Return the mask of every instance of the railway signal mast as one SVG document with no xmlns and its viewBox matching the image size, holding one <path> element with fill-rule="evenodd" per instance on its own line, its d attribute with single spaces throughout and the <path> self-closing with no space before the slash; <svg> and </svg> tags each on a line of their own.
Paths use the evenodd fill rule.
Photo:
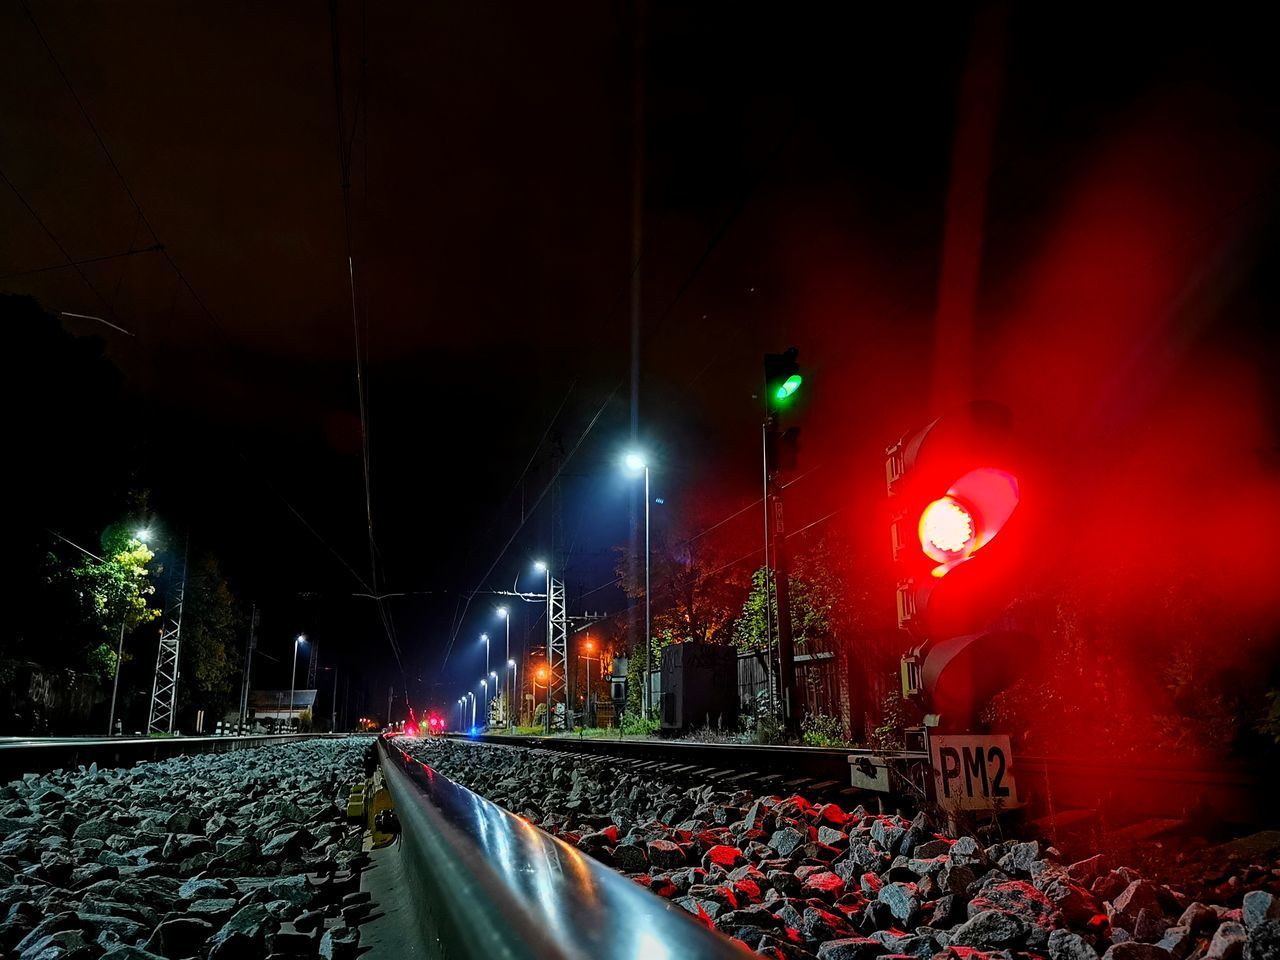
<svg viewBox="0 0 1280 960">
<path fill-rule="evenodd" d="M 790 406 L 803 381 L 797 360 L 798 350 L 793 346 L 780 354 L 766 354 L 764 358 L 764 419 L 762 434 L 765 516 L 765 545 L 766 591 L 772 579 L 775 603 L 769 605 L 766 592 L 766 610 L 776 608 L 780 691 L 784 728 L 792 734 L 799 734 L 801 704 L 796 683 L 789 586 L 789 574 L 783 505 L 783 488 L 779 474 L 795 469 L 799 427 L 781 428 L 780 417 Z M 768 659 L 772 662 L 772 648 Z"/>
<path fill-rule="evenodd" d="M 1012 598 L 1026 511 L 1019 509 L 1023 493 L 1011 443 L 1012 417 L 1007 406 L 978 400 L 907 435 L 886 450 L 886 477 L 891 513 L 892 553 L 897 572 L 897 624 L 916 641 L 901 662 L 902 691 L 905 697 L 920 697 L 943 729 L 968 729 L 981 702 L 1013 681 L 1032 647 L 1029 635 L 996 625 Z"/>
</svg>

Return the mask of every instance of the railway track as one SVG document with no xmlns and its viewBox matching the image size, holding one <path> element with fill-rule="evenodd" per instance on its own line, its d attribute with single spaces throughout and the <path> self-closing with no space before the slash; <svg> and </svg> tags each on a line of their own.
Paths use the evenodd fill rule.
<svg viewBox="0 0 1280 960">
<path fill-rule="evenodd" d="M 1014 757 L 1013 772 L 1027 805 L 1023 815 L 1050 828 L 1077 824 L 1092 817 L 1113 828 L 1163 821 L 1167 830 L 1193 821 L 1220 826 L 1270 825 L 1275 818 L 1276 773 L 1263 773 L 1238 763 L 1206 764 L 1036 756 Z M 474 737 L 452 736 L 458 740 L 616 757 L 629 766 L 665 774 L 736 783 L 777 791 L 803 792 L 816 798 L 914 807 L 919 793 L 879 794 L 851 786 L 850 758 L 871 754 L 846 748 L 708 743 L 681 740 L 550 737 L 489 734 Z M 905 751 L 874 754 L 891 761 L 927 764 L 925 755 Z"/>
<path fill-rule="evenodd" d="M 588 957 L 719 958 L 741 956 L 741 947 L 712 930 L 709 919 L 652 892 L 586 853 L 452 780 L 410 754 L 414 744 L 386 736 L 375 743 L 378 769 L 367 796 L 386 790 L 383 804 L 371 803 L 367 815 L 371 825 L 378 810 L 394 811 L 384 828 L 397 838 L 391 845 L 371 851 L 371 867 L 359 879 L 374 909 L 359 921 L 361 952 L 371 960 L 449 957 L 572 958 Z M 494 736 L 453 739 L 503 749 L 530 748 L 616 760 L 628 770 L 654 777 L 782 794 L 795 792 L 872 805 L 848 784 L 848 751 L 806 747 L 763 747 L 666 741 L 614 741 Z M 232 738 L 0 740 L 0 759 L 26 768 L 53 759 L 70 770 L 68 758 L 102 764 L 107 755 L 138 761 L 156 755 L 233 750 L 304 738 L 279 736 Z M 1019 761 L 1018 772 L 1037 791 L 1036 776 L 1061 785 L 1072 781 L 1141 782 L 1147 794 L 1185 789 L 1200 796 L 1220 789 L 1219 800 L 1265 787 L 1257 777 L 1241 774 L 1227 784 L 1212 771 L 1165 765 L 1128 766 L 1030 758 Z"/>
</svg>

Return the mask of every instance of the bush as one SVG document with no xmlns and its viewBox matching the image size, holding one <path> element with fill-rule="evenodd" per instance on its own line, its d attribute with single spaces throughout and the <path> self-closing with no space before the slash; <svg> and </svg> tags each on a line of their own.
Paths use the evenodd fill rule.
<svg viewBox="0 0 1280 960">
<path fill-rule="evenodd" d="M 1271 690 L 1266 695 L 1270 705 L 1266 716 L 1259 722 L 1258 727 L 1259 732 L 1273 739 L 1276 743 L 1280 745 L 1280 690 Z"/>
<path fill-rule="evenodd" d="M 808 745 L 821 747 L 838 746 L 846 743 L 843 734 L 843 726 L 841 718 L 817 713 L 805 715 L 802 724 L 802 741 Z"/>
<path fill-rule="evenodd" d="M 765 714 L 756 719 L 749 733 L 751 742 L 761 745 L 773 745 L 785 743 L 787 738 L 784 726 L 780 719 L 775 716 Z"/>
<path fill-rule="evenodd" d="M 651 736 L 657 733 L 659 729 L 659 721 L 655 719 L 647 719 L 638 712 L 626 712 L 621 718 L 620 727 L 623 736 Z"/>
<path fill-rule="evenodd" d="M 881 706 L 882 710 L 880 725 L 876 727 L 871 736 L 871 747 L 881 750 L 903 749 L 904 744 L 904 731 L 906 727 L 917 725 L 921 720 L 921 711 L 919 705 L 903 698 L 899 690 L 893 690 L 885 696 Z"/>
</svg>

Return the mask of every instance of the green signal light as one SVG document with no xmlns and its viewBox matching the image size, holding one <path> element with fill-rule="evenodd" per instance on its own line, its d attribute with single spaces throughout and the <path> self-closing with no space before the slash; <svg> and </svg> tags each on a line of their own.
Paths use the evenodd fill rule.
<svg viewBox="0 0 1280 960">
<path fill-rule="evenodd" d="M 778 388 L 775 394 L 775 398 L 780 401 L 788 399 L 798 390 L 802 383 L 802 376 L 795 374 L 789 377 Z"/>
</svg>

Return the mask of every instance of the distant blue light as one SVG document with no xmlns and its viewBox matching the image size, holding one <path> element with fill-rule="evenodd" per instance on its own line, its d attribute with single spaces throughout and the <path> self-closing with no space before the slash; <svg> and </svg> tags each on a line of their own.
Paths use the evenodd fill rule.
<svg viewBox="0 0 1280 960">
<path fill-rule="evenodd" d="M 654 499 L 654 502 L 659 505 L 663 505 L 665 502 L 664 498 L 660 497 Z"/>
</svg>

